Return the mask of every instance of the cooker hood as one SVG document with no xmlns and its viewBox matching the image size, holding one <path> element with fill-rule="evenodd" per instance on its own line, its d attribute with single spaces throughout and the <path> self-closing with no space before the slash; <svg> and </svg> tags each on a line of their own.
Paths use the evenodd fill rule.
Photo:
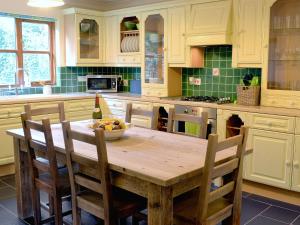
<svg viewBox="0 0 300 225">
<path fill-rule="evenodd" d="M 221 45 L 232 45 L 231 35 L 232 37 L 232 23 L 233 19 L 232 12 L 232 0 L 222 0 L 220 1 L 197 4 L 192 4 L 190 7 L 189 26 L 187 34 L 187 46 L 198 46 Z"/>
</svg>

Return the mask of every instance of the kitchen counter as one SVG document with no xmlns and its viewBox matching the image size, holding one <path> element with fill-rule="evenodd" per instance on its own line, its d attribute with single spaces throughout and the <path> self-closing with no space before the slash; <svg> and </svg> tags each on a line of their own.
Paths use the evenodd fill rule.
<svg viewBox="0 0 300 225">
<path fill-rule="evenodd" d="M 102 94 L 102 97 L 107 98 L 124 100 L 135 101 L 141 101 L 155 103 L 175 105 L 181 105 L 197 107 L 212 108 L 227 110 L 248 112 L 257 113 L 276 115 L 287 116 L 295 116 L 300 117 L 300 109 L 291 109 L 275 107 L 255 106 L 248 106 L 233 104 L 222 104 L 199 102 L 185 101 L 181 101 L 179 97 L 160 98 L 158 97 L 148 97 L 142 96 L 138 94 L 124 93 L 108 93 L 106 94 Z M 54 101 L 91 98 L 95 98 L 95 94 L 83 93 L 71 93 L 69 94 L 54 94 L 50 95 L 38 94 L 29 95 L 7 96 L 0 96 L 0 105 L 5 105 L 12 104 L 48 101 Z"/>
</svg>

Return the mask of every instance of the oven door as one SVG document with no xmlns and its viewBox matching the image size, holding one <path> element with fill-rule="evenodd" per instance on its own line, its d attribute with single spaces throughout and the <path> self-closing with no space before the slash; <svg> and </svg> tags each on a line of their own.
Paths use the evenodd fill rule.
<svg viewBox="0 0 300 225">
<path fill-rule="evenodd" d="M 87 92 L 117 92 L 117 82 L 116 78 L 108 77 L 98 77 L 94 76 L 96 77 L 88 77 L 87 80 Z"/>
</svg>

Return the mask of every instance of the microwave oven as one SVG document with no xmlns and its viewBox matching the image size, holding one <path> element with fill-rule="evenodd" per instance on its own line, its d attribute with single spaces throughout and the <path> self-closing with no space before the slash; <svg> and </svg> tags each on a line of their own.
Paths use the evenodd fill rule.
<svg viewBox="0 0 300 225">
<path fill-rule="evenodd" d="M 117 92 L 118 90 L 118 76 L 116 75 L 87 75 L 86 78 L 86 88 L 87 92 L 92 93 L 97 93 L 95 92 L 103 93 L 107 92 L 110 93 Z"/>
</svg>

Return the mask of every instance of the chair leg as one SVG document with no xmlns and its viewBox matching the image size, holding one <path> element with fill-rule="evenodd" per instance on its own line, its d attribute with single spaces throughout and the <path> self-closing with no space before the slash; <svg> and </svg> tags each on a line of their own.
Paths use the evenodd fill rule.
<svg viewBox="0 0 300 225">
<path fill-rule="evenodd" d="M 73 204 L 72 206 L 72 211 L 73 225 L 80 225 L 81 223 L 81 209 L 80 209 L 75 206 L 73 208 Z"/>
<path fill-rule="evenodd" d="M 62 201 L 60 196 L 56 196 L 55 198 L 54 196 L 54 205 L 55 221 L 55 225 L 61 225 L 63 224 L 62 211 Z"/>
<path fill-rule="evenodd" d="M 34 223 L 35 225 L 39 225 L 41 221 L 41 210 L 40 199 L 40 195 L 39 190 L 35 187 L 33 187 L 32 192 L 32 197 L 34 216 Z"/>
<path fill-rule="evenodd" d="M 49 206 L 49 216 L 55 215 L 54 214 L 54 203 L 53 199 L 51 195 L 48 195 L 48 199 L 49 203 L 48 202 Z"/>
</svg>

